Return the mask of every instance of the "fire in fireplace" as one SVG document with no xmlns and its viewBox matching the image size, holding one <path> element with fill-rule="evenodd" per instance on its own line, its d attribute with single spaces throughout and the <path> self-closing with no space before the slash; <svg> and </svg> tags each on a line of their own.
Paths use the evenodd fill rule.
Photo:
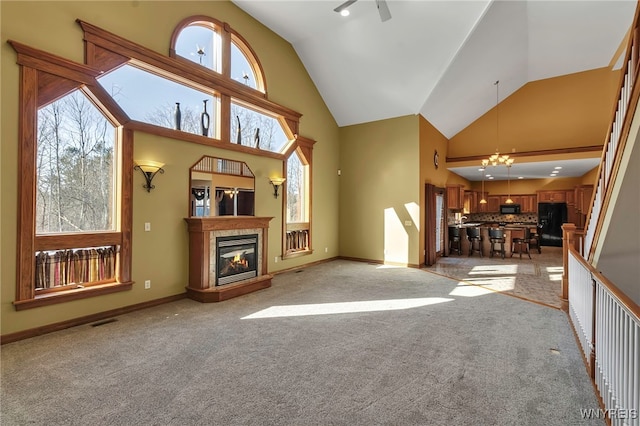
<svg viewBox="0 0 640 426">
<path fill-rule="evenodd" d="M 257 252 L 258 234 L 250 235 L 216 237 L 216 250 L 217 254 L 216 273 L 216 286 L 224 285 L 256 277 L 257 275 Z"/>
</svg>

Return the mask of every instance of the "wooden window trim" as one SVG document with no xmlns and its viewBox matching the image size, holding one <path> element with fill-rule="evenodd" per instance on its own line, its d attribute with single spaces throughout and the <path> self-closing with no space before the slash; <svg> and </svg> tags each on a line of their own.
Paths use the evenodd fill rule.
<svg viewBox="0 0 640 426">
<path fill-rule="evenodd" d="M 138 64 L 146 64 L 150 69 L 155 68 L 159 76 L 163 73 L 174 76 L 189 75 L 189 81 L 217 92 L 220 94 L 223 109 L 227 103 L 226 96 L 231 97 L 256 106 L 277 115 L 283 116 L 292 133 L 297 135 L 300 118 L 302 114 L 267 99 L 266 94 L 227 77 L 229 71 L 224 71 L 224 61 L 231 55 L 223 53 L 223 75 L 182 58 L 165 56 L 81 20 L 76 20 L 83 29 L 86 48 L 85 56 L 87 64 L 103 72 L 108 72 L 128 61 L 134 61 Z M 225 43 L 230 43 L 230 37 L 223 38 L 223 50 Z M 223 140 L 227 140 L 222 134 Z"/>
<path fill-rule="evenodd" d="M 266 84 L 266 80 L 264 77 L 264 72 L 261 64 L 257 56 L 251 47 L 242 36 L 229 27 L 225 28 L 231 34 L 231 41 L 245 56 L 248 60 L 254 74 L 256 81 L 257 90 L 263 93 L 267 94 Z"/>
<path fill-rule="evenodd" d="M 264 94 L 267 94 L 266 81 L 264 75 L 264 71 L 258 57 L 249 44 L 243 37 L 227 24 L 216 19 L 205 15 L 195 15 L 182 19 L 175 28 L 170 39 L 170 43 L 169 56 L 179 60 L 185 60 L 190 64 L 193 62 L 178 55 L 176 51 L 176 43 L 181 32 L 186 28 L 193 25 L 198 25 L 209 28 L 219 33 L 222 39 L 221 48 L 223 51 L 223 59 L 221 75 L 230 78 L 230 45 L 229 41 L 235 44 L 238 48 L 249 60 L 250 65 L 252 66 L 256 81 L 257 89 L 252 89 Z"/>
<path fill-rule="evenodd" d="M 292 258 L 313 253 L 312 212 L 313 197 L 312 195 L 313 181 L 312 183 L 313 169 L 312 165 L 313 161 L 312 154 L 315 141 L 306 137 L 298 136 L 295 141 L 285 152 L 285 161 L 283 162 L 284 176 L 287 176 L 287 160 L 292 155 L 297 155 L 304 166 L 309 166 L 308 180 L 308 193 L 307 197 L 309 201 L 308 212 L 308 222 L 302 222 L 288 223 L 286 211 L 287 201 L 287 192 L 286 187 L 282 192 L 282 207 L 284 212 L 283 216 L 282 235 L 282 259 Z M 306 228 L 309 232 L 308 239 L 308 249 L 291 251 L 287 250 L 287 231 L 292 230 L 301 230 Z M 284 185 L 287 185 L 286 180 Z"/>
<path fill-rule="evenodd" d="M 124 291 L 131 290 L 133 282 L 114 282 L 89 285 L 82 288 L 76 288 L 40 294 L 30 299 L 22 300 L 18 300 L 13 302 L 14 307 L 17 311 L 62 303 L 94 297 Z"/>
<path fill-rule="evenodd" d="M 117 120 L 118 114 L 109 113 L 107 107 L 100 102 L 104 95 L 90 91 L 98 86 L 96 79 L 100 72 L 88 66 L 73 62 L 10 40 L 9 42 L 18 54 L 17 62 L 20 66 L 18 175 L 22 177 L 18 181 L 18 221 L 16 295 L 13 304 L 17 311 L 131 289 L 131 252 L 132 212 L 131 199 L 133 160 L 133 133 L 122 129 Z M 91 232 L 72 234 L 46 234 L 36 235 L 35 222 L 36 170 L 38 109 L 77 89 L 82 90 L 118 130 L 117 159 L 119 170 L 116 210 L 114 214 L 120 231 Z M 114 282 L 91 283 L 85 287 L 35 294 L 35 252 L 42 250 L 108 245 L 119 245 L 118 266 Z"/>
<path fill-rule="evenodd" d="M 177 57 L 167 57 L 80 20 L 76 20 L 84 32 L 86 66 L 13 41 L 8 41 L 17 53 L 20 73 L 19 126 L 19 159 L 18 172 L 23 178 L 19 180 L 16 299 L 14 305 L 17 310 L 47 305 L 130 289 L 132 285 L 131 268 L 133 157 L 133 135 L 135 130 L 190 142 L 282 160 L 286 172 L 286 160 L 296 149 L 300 153 L 303 163 L 310 166 L 309 181 L 309 230 L 311 229 L 312 193 L 311 155 L 314 141 L 299 136 L 299 122 L 302 114 L 268 100 L 266 94 L 266 79 L 261 65 L 249 44 L 226 23 L 222 23 L 223 75 Z M 81 89 L 119 131 L 119 193 L 116 211 L 120 232 L 101 232 L 53 236 L 35 234 L 35 211 L 36 173 L 34 160 L 37 150 L 37 112 L 39 107 L 54 101 L 76 89 Z M 295 140 L 285 147 L 286 153 L 277 153 L 229 143 L 230 126 L 221 125 L 221 140 L 163 128 L 132 120 L 97 81 L 97 77 L 127 63 L 142 65 L 144 69 L 173 80 L 170 76 L 188 75 L 190 79 L 179 82 L 195 88 L 205 88 L 220 97 L 222 123 L 229 123 L 231 101 L 233 100 L 280 117 L 288 136 Z M 79 239 L 84 242 L 79 246 L 103 246 L 118 241 L 120 246 L 116 282 L 35 295 L 35 274 L 34 255 L 38 248 L 51 248 L 58 243 L 64 246 L 74 246 Z M 256 76 L 265 92 L 259 91 L 227 77 L 230 73 L 230 45 L 231 41 L 254 61 Z M 314 252 L 310 249 L 288 254 L 282 257 L 293 257 Z M 283 224 L 283 241 L 287 234 Z M 308 242 L 311 248 L 311 231 Z"/>
</svg>

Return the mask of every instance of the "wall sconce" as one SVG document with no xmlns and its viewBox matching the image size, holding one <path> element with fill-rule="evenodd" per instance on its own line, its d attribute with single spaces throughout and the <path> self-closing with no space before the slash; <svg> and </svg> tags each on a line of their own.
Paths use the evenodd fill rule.
<svg viewBox="0 0 640 426">
<path fill-rule="evenodd" d="M 163 163 L 152 161 L 136 161 L 135 163 L 134 170 L 139 170 L 143 173 L 146 182 L 143 186 L 149 193 L 155 186 L 151 184 L 153 179 L 157 173 L 164 173 L 164 169 L 162 168 L 164 165 Z"/>
<path fill-rule="evenodd" d="M 273 178 L 269 178 L 270 182 L 273 186 L 274 190 L 274 198 L 278 198 L 278 194 L 279 188 L 284 182 L 287 179 L 278 177 L 271 177 Z"/>
</svg>

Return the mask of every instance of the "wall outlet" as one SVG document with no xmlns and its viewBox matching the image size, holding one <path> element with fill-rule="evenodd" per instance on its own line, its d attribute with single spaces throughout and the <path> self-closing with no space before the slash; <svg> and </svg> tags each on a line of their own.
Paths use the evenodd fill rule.
<svg viewBox="0 0 640 426">
<path fill-rule="evenodd" d="M 328 251 L 328 247 L 325 247 L 325 253 L 329 252 Z"/>
<path fill-rule="evenodd" d="M 145 280 L 144 284 L 144 288 L 146 289 L 150 289 L 151 285 L 151 281 L 149 280 Z"/>
<path fill-rule="evenodd" d="M 278 261 L 278 257 L 276 256 L 274 261 L 275 261 L 276 264 Z"/>
<path fill-rule="evenodd" d="M 410 220 L 405 220 L 404 224 L 406 225 L 404 226 L 410 227 L 408 226 L 412 226 L 412 221 Z"/>
<path fill-rule="evenodd" d="M 146 222 L 144 225 L 144 228 L 146 232 L 149 232 L 151 230 L 151 226 L 150 222 Z"/>
</svg>

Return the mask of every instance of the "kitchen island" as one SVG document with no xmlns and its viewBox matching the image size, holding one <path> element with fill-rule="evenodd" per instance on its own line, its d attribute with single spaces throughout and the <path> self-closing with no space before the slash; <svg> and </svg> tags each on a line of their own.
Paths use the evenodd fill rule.
<svg viewBox="0 0 640 426">
<path fill-rule="evenodd" d="M 504 230 L 505 238 L 505 257 L 511 257 L 511 252 L 512 240 L 511 231 L 517 229 L 528 228 L 532 234 L 536 232 L 537 228 L 535 223 L 506 223 L 486 222 L 484 223 L 466 223 L 449 225 L 449 227 L 456 227 L 460 229 L 461 245 L 463 255 L 468 256 L 470 247 L 470 244 L 468 239 L 466 230 L 469 228 L 476 227 L 480 228 L 480 234 L 482 238 L 482 255 L 488 257 L 490 254 L 491 244 L 489 238 L 489 228 L 499 228 Z M 451 256 L 453 252 L 448 252 L 447 255 Z"/>
</svg>

